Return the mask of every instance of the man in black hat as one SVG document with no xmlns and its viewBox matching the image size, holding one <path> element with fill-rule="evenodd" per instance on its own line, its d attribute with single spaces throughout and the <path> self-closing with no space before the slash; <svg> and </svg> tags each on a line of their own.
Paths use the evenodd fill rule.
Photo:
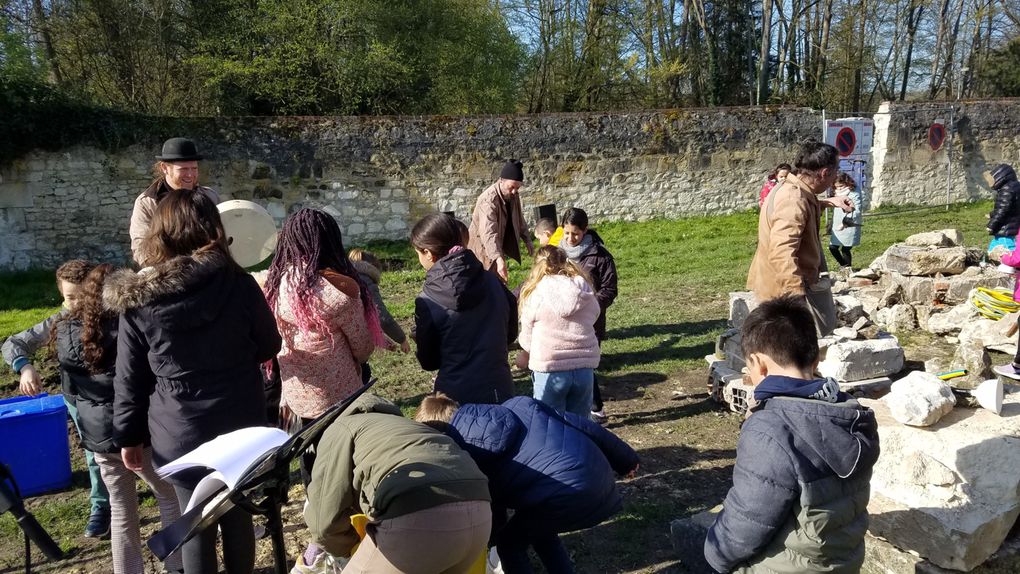
<svg viewBox="0 0 1020 574">
<path fill-rule="evenodd" d="M 507 256 L 519 262 L 521 258 L 519 240 L 524 240 L 529 255 L 533 255 L 534 251 L 531 234 L 524 220 L 519 192 L 524 180 L 522 161 L 511 159 L 502 168 L 498 181 L 483 191 L 476 201 L 469 230 L 469 243 L 468 248 L 472 250 L 485 269 L 496 272 L 505 283 L 508 277 Z"/>
<path fill-rule="evenodd" d="M 205 194 L 216 203 L 220 202 L 219 195 L 213 189 L 198 185 L 199 178 L 198 161 L 204 158 L 198 153 L 196 145 L 191 139 L 176 137 L 165 141 L 162 147 L 162 153 L 156 157 L 156 162 L 153 169 L 156 178 L 142 194 L 136 199 L 131 218 L 129 231 L 133 258 L 140 265 L 145 266 L 142 242 L 149 228 L 152 216 L 159 201 L 171 191 L 180 189 L 197 191 Z"/>
</svg>

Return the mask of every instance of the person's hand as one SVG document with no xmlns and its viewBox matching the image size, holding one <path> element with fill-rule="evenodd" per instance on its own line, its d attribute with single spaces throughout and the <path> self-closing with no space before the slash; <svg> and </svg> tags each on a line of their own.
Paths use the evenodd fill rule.
<svg viewBox="0 0 1020 574">
<path fill-rule="evenodd" d="M 407 354 L 411 351 L 409 339 L 405 339 L 400 345 L 400 351 L 405 354 Z"/>
<path fill-rule="evenodd" d="M 640 467 L 640 464 L 637 464 L 624 478 L 631 479 L 635 478 L 638 471 Z"/>
<path fill-rule="evenodd" d="M 842 209 L 846 213 L 850 213 L 854 211 L 854 205 L 850 198 L 846 196 L 834 196 L 836 197 L 829 198 L 829 200 L 833 206 Z"/>
<path fill-rule="evenodd" d="M 22 394 L 30 396 L 36 395 L 40 393 L 42 389 L 42 383 L 41 378 L 35 368 L 30 364 L 23 366 L 20 375 L 20 385 L 19 389 Z"/>
<path fill-rule="evenodd" d="M 124 447 L 121 450 L 121 454 L 124 466 L 129 470 L 139 472 L 143 470 L 143 447 L 139 444 L 138 446 Z"/>
<path fill-rule="evenodd" d="M 495 260 L 496 266 L 496 273 L 505 284 L 508 280 L 508 270 L 506 258 L 501 256 Z"/>
<path fill-rule="evenodd" d="M 515 366 L 519 369 L 523 370 L 528 368 L 530 356 L 529 352 L 523 350 L 517 354 L 515 358 Z"/>
</svg>

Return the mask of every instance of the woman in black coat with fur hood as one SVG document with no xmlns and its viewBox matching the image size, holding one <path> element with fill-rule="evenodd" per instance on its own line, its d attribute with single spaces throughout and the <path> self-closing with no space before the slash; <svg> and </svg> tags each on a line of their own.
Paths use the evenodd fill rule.
<svg viewBox="0 0 1020 574">
<path fill-rule="evenodd" d="M 114 401 L 114 442 L 121 447 L 125 466 L 136 464 L 146 437 L 151 437 L 152 457 L 157 466 L 171 461 L 219 435 L 246 427 L 267 424 L 261 364 L 276 356 L 282 343 L 274 318 L 256 282 L 230 256 L 219 213 L 208 196 L 190 191 L 173 191 L 159 203 L 144 245 L 151 265 L 136 273 L 124 269 L 108 278 L 103 297 L 108 307 L 120 313 Z M 255 550 L 251 516 L 241 509 L 233 509 L 220 519 L 225 567 L 232 573 L 253 572 Z M 216 529 L 211 527 L 184 545 L 183 558 L 186 574 L 217 572 Z M 171 476 L 182 507 L 186 507 L 201 474 Z"/>
</svg>

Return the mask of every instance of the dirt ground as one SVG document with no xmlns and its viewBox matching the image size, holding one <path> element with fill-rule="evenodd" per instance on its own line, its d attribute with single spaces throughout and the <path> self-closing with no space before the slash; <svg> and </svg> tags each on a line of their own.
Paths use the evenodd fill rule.
<svg viewBox="0 0 1020 574">
<path fill-rule="evenodd" d="M 668 536 L 670 520 L 720 503 L 729 485 L 739 418 L 709 400 L 706 390 L 706 369 L 685 371 L 662 382 L 661 375 L 637 373 L 615 377 L 604 384 L 610 428 L 638 450 L 642 460 L 638 477 L 620 483 L 626 501 L 624 510 L 613 519 L 593 529 L 563 536 L 579 572 L 664 573 L 685 571 L 674 556 Z M 63 547 L 73 549 L 69 559 L 59 562 L 46 562 L 36 549 L 33 553 L 33 571 L 42 572 L 92 573 L 110 571 L 109 541 L 94 541 L 80 535 L 88 509 L 81 509 L 80 528 L 56 539 Z M 292 486 L 289 504 L 283 509 L 288 558 L 293 560 L 308 541 L 301 515 L 302 487 Z M 23 542 L 19 536 L 5 534 L 0 539 L 0 574 L 22 572 Z M 29 510 L 42 515 L 41 508 L 73 497 L 85 505 L 86 474 L 78 470 L 73 490 L 35 497 L 28 501 Z M 257 573 L 273 573 L 270 541 L 266 538 L 258 542 Z M 158 514 L 151 504 L 143 504 L 143 538 L 152 535 L 158 528 Z M 158 564 L 149 564 L 150 571 L 159 572 Z"/>
</svg>

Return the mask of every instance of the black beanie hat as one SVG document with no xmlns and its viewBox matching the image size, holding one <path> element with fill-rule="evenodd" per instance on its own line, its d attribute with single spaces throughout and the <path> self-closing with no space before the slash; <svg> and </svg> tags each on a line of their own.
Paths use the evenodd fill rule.
<svg viewBox="0 0 1020 574">
<path fill-rule="evenodd" d="M 516 159 L 509 159 L 503 167 L 500 173 L 500 178 L 522 182 L 524 181 L 523 166 L 522 162 Z"/>
</svg>

